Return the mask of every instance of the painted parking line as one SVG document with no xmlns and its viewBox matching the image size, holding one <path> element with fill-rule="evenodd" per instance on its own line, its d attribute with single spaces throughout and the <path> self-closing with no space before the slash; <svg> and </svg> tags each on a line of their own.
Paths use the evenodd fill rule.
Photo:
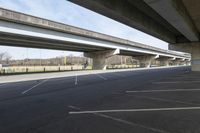
<svg viewBox="0 0 200 133">
<path fill-rule="evenodd" d="M 136 97 L 148 99 L 158 101 L 169 102 L 173 103 L 177 103 L 189 105 L 192 105 L 195 106 L 193 105 L 198 106 L 200 105 L 200 103 L 195 103 L 182 101 L 178 100 L 174 100 L 162 98 L 153 97 L 145 96 L 135 96 L 134 94 L 134 97 Z M 131 96 L 133 96 L 132 94 Z"/>
<path fill-rule="evenodd" d="M 26 90 L 21 93 L 24 94 L 25 94 L 38 86 L 48 81 L 50 79 L 45 79 L 47 80 L 44 80 L 37 84 Z"/>
<path fill-rule="evenodd" d="M 170 133 L 170 132 L 155 128 L 143 125 L 136 123 L 131 122 L 120 118 L 118 118 L 104 114 L 98 113 L 91 113 L 91 114 L 104 118 L 112 120 L 117 122 L 121 122 L 120 123 L 132 126 L 136 126 L 142 128 L 155 132 L 160 133 Z M 77 107 L 73 106 L 68 106 L 68 107 L 73 109 L 78 110 L 80 111 L 81 109 Z"/>
<path fill-rule="evenodd" d="M 142 128 L 155 132 L 160 133 L 170 133 L 170 132 L 155 128 L 143 125 L 136 123 L 131 122 L 123 119 L 114 117 L 107 115 L 99 113 L 93 113 L 96 115 L 107 119 L 111 119 L 111 120 L 119 122 L 125 124 L 132 126 L 136 126 Z"/>
<path fill-rule="evenodd" d="M 126 91 L 126 93 L 145 93 L 158 92 L 180 92 L 193 91 L 200 91 L 200 89 L 169 89 L 163 90 L 165 89 L 161 90 L 142 90 L 130 91 Z"/>
<path fill-rule="evenodd" d="M 97 110 L 89 111 L 91 110 L 87 111 L 72 111 L 68 113 L 70 114 L 86 114 L 101 113 L 113 113 L 128 112 L 146 112 L 161 111 L 172 111 L 187 110 L 200 110 L 200 106 L 195 107 L 195 106 L 193 107 L 178 107 L 172 108 L 174 107 L 170 108 L 154 108 L 138 109 L 126 109 L 110 110 Z"/>
<path fill-rule="evenodd" d="M 152 82 L 152 84 L 171 84 L 184 83 L 200 83 L 199 79 L 198 81 L 178 81 L 164 82 Z"/>
<path fill-rule="evenodd" d="M 100 78 L 104 80 L 107 80 L 107 78 L 106 78 L 101 75 L 96 73 L 95 75 L 96 75 Z"/>
</svg>

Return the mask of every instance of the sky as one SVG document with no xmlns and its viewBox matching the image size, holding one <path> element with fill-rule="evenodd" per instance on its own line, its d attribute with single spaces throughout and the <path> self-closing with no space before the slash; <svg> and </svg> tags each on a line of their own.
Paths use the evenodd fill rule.
<svg viewBox="0 0 200 133">
<path fill-rule="evenodd" d="M 98 14 L 94 12 L 74 4 L 66 0 L 0 0 L 0 7 L 32 15 L 62 23 L 82 28 L 106 34 L 113 36 L 122 38 L 152 46 L 164 49 L 168 49 L 168 44 L 156 38 L 139 31 L 135 29 Z M 70 55 L 74 55 L 79 56 L 84 55 L 80 52 L 72 52 L 68 51 L 48 50 L 42 49 L 24 48 L 14 47 L 0 46 L 0 52 L 7 52 L 11 55 L 13 59 L 34 58 L 49 58 L 59 56 Z"/>
</svg>

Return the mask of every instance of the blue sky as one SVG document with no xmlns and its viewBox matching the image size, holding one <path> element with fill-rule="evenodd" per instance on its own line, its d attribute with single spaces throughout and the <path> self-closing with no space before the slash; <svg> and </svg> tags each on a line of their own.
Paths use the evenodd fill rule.
<svg viewBox="0 0 200 133">
<path fill-rule="evenodd" d="M 156 47 L 167 49 L 168 45 L 167 43 L 148 35 L 137 30 L 122 24 L 103 16 L 91 11 L 69 2 L 65 0 L 0 0 L 0 7 L 17 11 L 36 16 L 67 24 L 86 29 L 106 34 L 138 42 L 142 43 Z M 76 52 L 62 51 L 38 49 L 8 47 L 0 46 L 0 52 L 7 52 L 11 54 L 13 58 L 17 59 L 30 58 L 41 58 L 39 57 L 45 58 L 66 55 L 82 55 L 82 53 Z M 20 49 L 20 53 L 18 52 Z"/>
</svg>

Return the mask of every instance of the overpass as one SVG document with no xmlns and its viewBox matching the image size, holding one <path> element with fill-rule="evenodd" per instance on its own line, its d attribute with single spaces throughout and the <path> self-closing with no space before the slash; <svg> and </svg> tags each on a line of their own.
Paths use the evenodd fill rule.
<svg viewBox="0 0 200 133">
<path fill-rule="evenodd" d="M 181 51 L 191 53 L 192 57 L 192 71 L 200 71 L 200 34 L 199 36 L 200 29 L 200 0 L 68 0 L 82 6 L 113 19 L 144 32 L 165 41 L 169 43 L 169 49 Z"/>
<path fill-rule="evenodd" d="M 169 61 L 177 62 L 190 61 L 190 54 L 184 53 L 180 53 L 172 51 L 160 49 L 135 42 L 119 38 L 114 37 L 99 33 L 79 28 L 56 22 L 45 19 L 32 16 L 9 10 L 0 8 L 0 45 L 15 46 L 24 47 L 39 48 L 43 48 L 61 50 L 67 50 L 84 52 L 84 56 L 89 57 L 93 59 L 93 69 L 106 69 L 106 58 L 115 55 L 127 55 L 132 56 L 140 61 L 141 65 L 148 67 L 150 67 L 153 60 L 159 60 L 165 64 L 165 65 L 169 65 Z"/>
</svg>

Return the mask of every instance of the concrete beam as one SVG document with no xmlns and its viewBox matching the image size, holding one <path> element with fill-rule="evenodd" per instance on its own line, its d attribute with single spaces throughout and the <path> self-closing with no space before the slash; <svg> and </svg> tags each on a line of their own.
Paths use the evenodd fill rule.
<svg viewBox="0 0 200 133">
<path fill-rule="evenodd" d="M 175 27 L 172 31 L 171 29 L 174 28 L 169 24 L 165 24 L 168 23 L 161 17 L 152 18 L 152 16 L 155 16 L 156 12 L 152 11 L 150 7 L 146 6 L 144 2 L 140 0 L 137 0 L 137 2 L 131 2 L 128 0 L 67 0 L 87 8 L 91 10 L 101 14 L 125 24 L 142 31 L 153 36 L 171 43 L 175 43 L 176 41 L 176 32 L 174 32 Z M 162 19 L 166 22 L 164 24 L 159 22 L 157 21 Z M 133 4 L 136 4 L 139 3 L 138 7 Z M 147 15 L 145 11 L 149 11 Z M 137 8 L 142 7 L 146 9 Z M 172 27 L 172 28 L 169 29 L 169 27 Z M 154 13 L 153 15 L 151 14 Z"/>
<path fill-rule="evenodd" d="M 93 69 L 96 70 L 106 70 L 107 65 L 106 64 L 106 60 L 107 58 L 112 56 L 115 55 L 120 54 L 120 50 L 118 49 L 113 50 L 100 51 L 94 52 L 84 52 L 84 56 L 90 58 L 94 59 L 93 60 Z"/>
<path fill-rule="evenodd" d="M 199 41 L 199 33 L 194 24 L 185 7 L 181 0 L 143 0 L 152 8 L 161 16 L 173 26 L 183 35 L 189 40 L 193 42 L 195 41 Z"/>
<path fill-rule="evenodd" d="M 103 57 L 108 58 L 114 55 L 120 54 L 120 50 L 118 49 L 114 49 L 116 50 L 108 50 L 102 51 L 88 52 L 84 52 L 84 56 L 89 58 L 93 58 L 95 56 L 101 56 L 99 57 L 105 56 Z"/>
<path fill-rule="evenodd" d="M 180 43 L 178 44 L 169 44 L 168 47 L 169 50 L 178 51 L 182 52 L 191 53 L 192 51 L 192 45 L 196 44 L 194 43 Z"/>
</svg>

